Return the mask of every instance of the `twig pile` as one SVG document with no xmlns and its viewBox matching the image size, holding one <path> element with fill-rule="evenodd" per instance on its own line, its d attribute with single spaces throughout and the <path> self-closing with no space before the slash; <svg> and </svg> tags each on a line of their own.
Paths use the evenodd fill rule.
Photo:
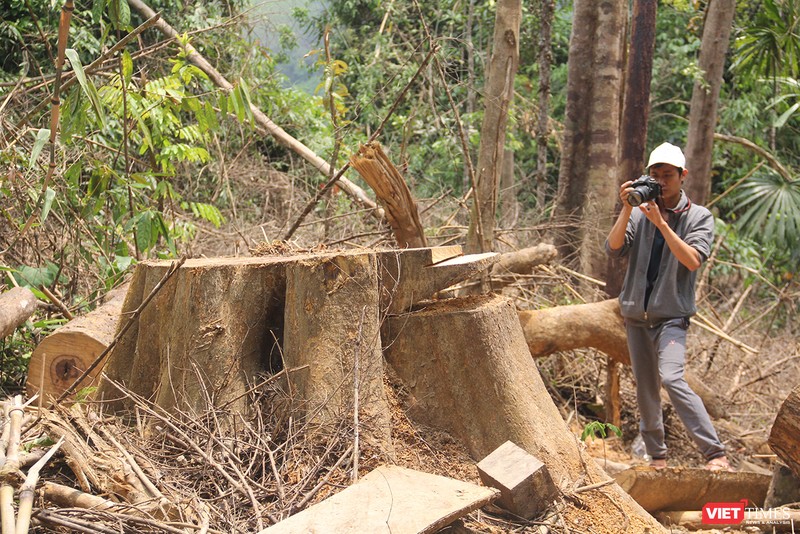
<svg viewBox="0 0 800 534">
<path fill-rule="evenodd" d="M 14 451 L 42 442 L 44 438 L 60 440 L 31 470 L 20 490 L 19 520 L 16 532 L 21 532 L 25 501 L 33 522 L 48 531 L 61 527 L 73 532 L 257 532 L 327 496 L 334 488 L 349 485 L 352 456 L 352 431 L 343 417 L 337 428 L 310 428 L 298 421 L 296 407 L 279 383 L 284 373 L 263 379 L 250 390 L 252 413 L 246 416 L 210 406 L 205 413 L 170 413 L 120 388 L 135 406 L 127 427 L 121 418 L 104 416 L 101 404 L 83 402 L 42 411 L 40 422 L 27 429 L 25 440 L 20 440 L 25 408 L 19 399 L 6 405 L 3 450 L 7 449 L 0 500 L 4 525 L 7 518 L 13 521 L 13 491 L 22 479 L 17 473 L 23 461 Z M 40 498 L 36 507 L 32 506 L 37 473 L 59 448 L 62 454 L 57 457 L 61 481 L 50 481 L 59 475 L 51 470 L 49 480 L 36 489 Z"/>
</svg>

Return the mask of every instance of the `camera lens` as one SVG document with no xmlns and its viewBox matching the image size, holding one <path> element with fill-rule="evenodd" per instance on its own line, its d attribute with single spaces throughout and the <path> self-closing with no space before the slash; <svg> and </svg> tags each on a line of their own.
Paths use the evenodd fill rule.
<svg viewBox="0 0 800 534">
<path fill-rule="evenodd" d="M 628 204 L 633 207 L 639 206 L 643 203 L 644 199 L 642 194 L 638 190 L 634 190 L 628 195 L 627 200 Z"/>
</svg>

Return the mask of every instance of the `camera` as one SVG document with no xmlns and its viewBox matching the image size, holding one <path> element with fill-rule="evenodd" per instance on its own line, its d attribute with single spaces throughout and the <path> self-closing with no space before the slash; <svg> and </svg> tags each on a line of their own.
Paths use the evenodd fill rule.
<svg viewBox="0 0 800 534">
<path fill-rule="evenodd" d="M 629 187 L 634 188 L 627 198 L 628 205 L 635 207 L 647 201 L 653 200 L 661 194 L 661 186 L 655 179 L 647 175 L 643 175 L 631 183 Z"/>
</svg>

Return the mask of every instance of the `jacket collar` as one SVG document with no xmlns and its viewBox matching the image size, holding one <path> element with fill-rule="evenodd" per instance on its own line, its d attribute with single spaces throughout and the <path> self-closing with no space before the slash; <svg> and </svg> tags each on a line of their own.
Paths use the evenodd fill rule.
<svg viewBox="0 0 800 534">
<path fill-rule="evenodd" d="M 679 200 L 677 204 L 674 208 L 666 208 L 667 211 L 678 214 L 688 210 L 691 205 L 691 201 L 690 200 L 683 190 L 681 190 Z"/>
</svg>

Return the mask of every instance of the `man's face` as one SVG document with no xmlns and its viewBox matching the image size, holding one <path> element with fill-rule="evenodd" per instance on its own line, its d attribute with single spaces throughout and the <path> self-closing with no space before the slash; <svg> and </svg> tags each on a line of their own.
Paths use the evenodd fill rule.
<svg viewBox="0 0 800 534">
<path fill-rule="evenodd" d="M 665 199 L 670 199 L 679 196 L 683 181 L 681 169 L 669 164 L 657 164 L 652 166 L 649 173 L 659 184 L 662 188 L 662 192 L 661 196 Z"/>
</svg>

